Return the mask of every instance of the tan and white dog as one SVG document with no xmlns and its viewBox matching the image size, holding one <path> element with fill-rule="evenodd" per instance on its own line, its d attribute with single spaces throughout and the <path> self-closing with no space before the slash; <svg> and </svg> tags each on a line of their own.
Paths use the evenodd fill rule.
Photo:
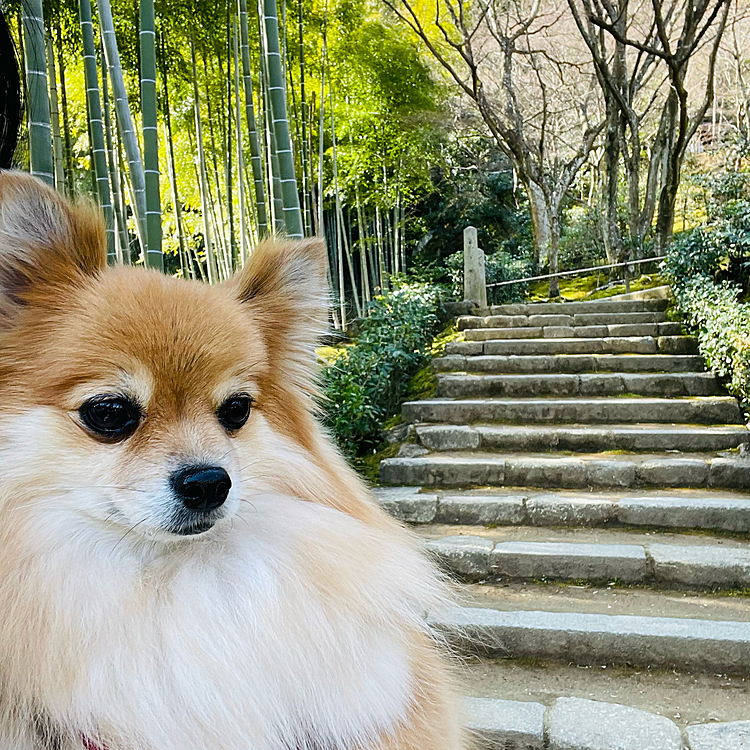
<svg viewBox="0 0 750 750">
<path fill-rule="evenodd" d="M 244 270 L 227 283 L 212 287 L 130 267 L 106 268 L 103 225 L 96 211 L 71 204 L 27 174 L 0 173 L 0 750 L 417 750 L 456 750 L 463 745 L 448 669 L 423 616 L 444 597 L 439 579 L 407 533 L 381 511 L 317 423 L 314 414 L 314 345 L 326 319 L 324 252 L 319 241 L 265 242 L 256 248 Z"/>
</svg>

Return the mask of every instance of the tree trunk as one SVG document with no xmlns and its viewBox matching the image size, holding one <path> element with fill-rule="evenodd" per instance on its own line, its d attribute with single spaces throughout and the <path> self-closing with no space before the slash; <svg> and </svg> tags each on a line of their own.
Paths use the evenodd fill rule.
<svg viewBox="0 0 750 750">
<path fill-rule="evenodd" d="M 559 209 L 556 211 L 550 211 L 550 243 L 548 256 L 549 260 L 549 272 L 555 275 L 558 271 L 558 258 L 561 230 L 560 224 Z M 549 299 L 560 297 L 559 281 L 559 277 L 554 276 L 550 279 L 549 286 Z"/>
<path fill-rule="evenodd" d="M 28 91 L 28 118 L 30 169 L 31 173 L 53 187 L 55 183 L 50 120 L 50 106 L 47 85 L 44 21 L 43 17 L 42 0 L 22 0 L 23 41 L 26 78 L 26 87 Z"/>
</svg>

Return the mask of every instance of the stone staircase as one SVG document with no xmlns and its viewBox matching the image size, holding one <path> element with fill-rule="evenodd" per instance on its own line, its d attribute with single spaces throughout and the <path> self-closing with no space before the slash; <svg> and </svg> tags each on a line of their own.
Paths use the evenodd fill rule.
<svg viewBox="0 0 750 750">
<path fill-rule="evenodd" d="M 403 443 L 397 457 L 381 462 L 378 497 L 393 514 L 413 526 L 429 551 L 461 584 L 462 607 L 450 613 L 433 613 L 434 624 L 466 655 L 467 722 L 485 747 L 561 750 L 750 750 L 750 460 L 744 456 L 750 437 L 737 401 L 724 394 L 714 374 L 705 371 L 693 339 L 683 335 L 679 324 L 665 321 L 666 300 L 602 301 L 493 306 L 487 314 L 458 318 L 466 340 L 454 342 L 432 363 L 438 377 L 435 398 L 403 404 Z"/>
</svg>

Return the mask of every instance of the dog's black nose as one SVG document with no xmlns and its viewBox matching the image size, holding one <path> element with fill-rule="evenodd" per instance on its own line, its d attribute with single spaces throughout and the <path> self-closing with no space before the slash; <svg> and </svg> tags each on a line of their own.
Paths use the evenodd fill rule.
<svg viewBox="0 0 750 750">
<path fill-rule="evenodd" d="M 232 484 L 228 474 L 222 467 L 208 466 L 190 466 L 176 471 L 171 478 L 171 487 L 187 508 L 200 512 L 208 512 L 220 506 L 225 502 Z"/>
</svg>

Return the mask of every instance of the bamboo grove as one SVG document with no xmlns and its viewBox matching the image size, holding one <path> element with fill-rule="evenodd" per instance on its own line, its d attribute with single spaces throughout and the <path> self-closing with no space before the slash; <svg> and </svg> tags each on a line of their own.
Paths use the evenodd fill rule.
<svg viewBox="0 0 750 750">
<path fill-rule="evenodd" d="M 342 198 L 337 130 L 336 83 L 342 75 L 333 73 L 327 37 L 338 21 L 325 6 L 306 13 L 301 3 L 291 7 L 292 0 L 227 1 L 226 5 L 154 6 L 154 0 L 112 7 L 109 0 L 77 0 L 77 7 L 32 0 L 6 12 L 17 43 L 26 84 L 27 150 L 21 154 L 31 172 L 63 192 L 86 192 L 99 203 L 106 219 L 109 260 L 113 263 L 136 263 L 212 283 L 223 281 L 242 265 L 259 239 L 270 234 L 326 237 L 329 253 L 329 280 L 335 304 L 334 325 L 345 328 L 379 289 L 387 289 L 390 275 L 405 271 L 404 202 L 394 170 L 379 162 L 375 172 L 382 185 L 348 184 L 349 200 Z"/>
</svg>

